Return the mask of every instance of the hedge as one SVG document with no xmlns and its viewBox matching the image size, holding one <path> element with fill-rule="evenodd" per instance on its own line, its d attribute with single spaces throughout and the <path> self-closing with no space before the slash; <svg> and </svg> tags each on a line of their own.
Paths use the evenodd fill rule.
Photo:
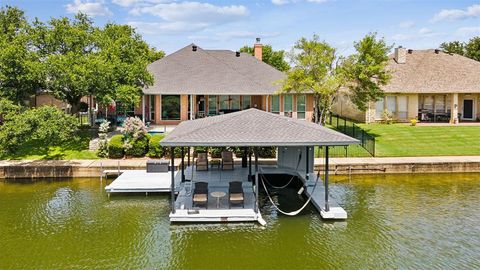
<svg viewBox="0 0 480 270">
<path fill-rule="evenodd" d="M 122 158 L 124 155 L 123 136 L 124 135 L 114 135 L 110 140 L 108 143 L 108 154 L 109 158 Z"/>
<path fill-rule="evenodd" d="M 160 142 L 165 136 L 161 134 L 157 134 L 157 135 L 152 136 L 149 141 L 149 149 L 147 155 L 149 157 L 159 158 L 163 157 L 165 153 L 165 149 L 161 146 L 160 147 Z"/>
<path fill-rule="evenodd" d="M 125 153 L 127 156 L 142 157 L 147 153 L 149 144 L 149 140 L 147 137 L 143 137 L 143 138 L 135 140 L 132 144 L 132 147 L 128 149 L 125 150 Z"/>
<path fill-rule="evenodd" d="M 275 158 L 276 156 L 276 147 L 261 147 L 257 149 L 258 155 L 261 158 Z"/>
</svg>

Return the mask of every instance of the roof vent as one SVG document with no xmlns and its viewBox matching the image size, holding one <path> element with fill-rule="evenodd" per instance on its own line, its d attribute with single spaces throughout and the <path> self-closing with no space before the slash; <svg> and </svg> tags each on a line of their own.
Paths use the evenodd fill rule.
<svg viewBox="0 0 480 270">
<path fill-rule="evenodd" d="M 435 54 L 439 54 L 440 50 L 441 49 L 435 49 Z"/>
<path fill-rule="evenodd" d="M 408 54 L 412 54 L 413 53 L 413 49 L 408 49 Z"/>
<path fill-rule="evenodd" d="M 197 46 L 196 45 L 192 45 L 192 51 L 197 51 Z"/>
<path fill-rule="evenodd" d="M 235 57 L 240 57 L 240 52 L 238 51 L 236 51 L 235 55 L 237 56 Z"/>
</svg>

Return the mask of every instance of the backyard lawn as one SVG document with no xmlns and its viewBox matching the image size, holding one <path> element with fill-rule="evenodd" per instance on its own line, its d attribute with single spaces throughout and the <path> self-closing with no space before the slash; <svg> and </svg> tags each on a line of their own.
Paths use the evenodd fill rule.
<svg viewBox="0 0 480 270">
<path fill-rule="evenodd" d="M 394 124 L 390 125 L 382 124 L 359 124 L 364 130 L 376 137 L 376 150 L 375 152 L 377 157 L 414 156 L 449 156 L 472 155 L 480 155 L 480 126 L 412 126 L 404 124 Z"/>
<path fill-rule="evenodd" d="M 25 144 L 13 154 L 10 154 L 6 156 L 2 156 L 0 159 L 12 159 L 16 160 L 25 159 L 31 160 L 46 159 L 66 160 L 71 159 L 98 159 L 95 152 L 88 150 L 91 137 L 92 136 L 85 132 L 81 132 L 75 137 L 74 137 L 69 141 L 58 146 L 52 147 L 44 147 L 45 143 L 41 141 L 32 141 Z"/>
</svg>

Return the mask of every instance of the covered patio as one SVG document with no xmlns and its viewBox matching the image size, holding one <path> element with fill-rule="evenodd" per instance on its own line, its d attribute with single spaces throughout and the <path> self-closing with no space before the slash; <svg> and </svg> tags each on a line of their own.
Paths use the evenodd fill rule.
<svg viewBox="0 0 480 270">
<path fill-rule="evenodd" d="M 177 179 L 181 182 L 180 190 L 175 198 L 174 188 L 171 193 L 171 205 L 170 222 L 218 222 L 241 221 L 256 221 L 265 224 L 261 216 L 258 203 L 259 187 L 263 187 L 263 175 L 287 174 L 300 179 L 303 184 L 302 192 L 309 198 L 307 203 L 311 202 L 322 213 L 322 217 L 331 218 L 346 218 L 346 212 L 335 204 L 329 197 L 328 190 L 328 147 L 333 146 L 357 144 L 357 140 L 340 133 L 310 122 L 291 118 L 255 109 L 249 109 L 239 112 L 183 122 L 162 140 L 161 145 L 165 147 L 170 147 L 172 165 L 174 161 L 174 149 L 180 146 L 182 155 L 182 165 L 179 173 L 171 172 L 171 182 L 173 187 Z M 232 170 L 223 170 L 221 166 L 214 168 L 207 166 L 207 170 L 201 172 L 194 164 L 185 164 L 185 154 L 190 152 L 190 147 L 241 147 L 248 157 L 248 166 L 235 165 Z M 277 147 L 277 165 L 259 166 L 258 159 L 258 150 L 262 147 Z M 324 180 L 313 172 L 314 155 L 313 146 L 323 146 L 325 150 L 325 157 Z M 231 188 L 233 182 L 240 183 L 242 196 L 242 205 L 232 204 Z M 204 198 L 206 202 L 200 205 L 195 204 L 193 198 L 200 183 L 204 183 L 206 191 Z M 319 182 L 323 180 L 323 188 Z M 341 215 L 334 214 L 337 210 Z M 275 183 L 275 178 L 269 182 Z M 269 191 L 265 188 L 267 195 Z"/>
</svg>

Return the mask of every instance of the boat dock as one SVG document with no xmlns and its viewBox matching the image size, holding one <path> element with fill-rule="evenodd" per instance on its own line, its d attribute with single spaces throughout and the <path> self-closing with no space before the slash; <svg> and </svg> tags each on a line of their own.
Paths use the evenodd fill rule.
<svg viewBox="0 0 480 270">
<path fill-rule="evenodd" d="M 171 192 L 171 172 L 151 173 L 147 173 L 146 170 L 123 170 L 117 178 L 110 184 L 105 187 L 106 193 L 146 193 Z M 175 185 L 175 191 L 178 192 L 180 185 L 180 179 L 176 176 Z"/>
</svg>

